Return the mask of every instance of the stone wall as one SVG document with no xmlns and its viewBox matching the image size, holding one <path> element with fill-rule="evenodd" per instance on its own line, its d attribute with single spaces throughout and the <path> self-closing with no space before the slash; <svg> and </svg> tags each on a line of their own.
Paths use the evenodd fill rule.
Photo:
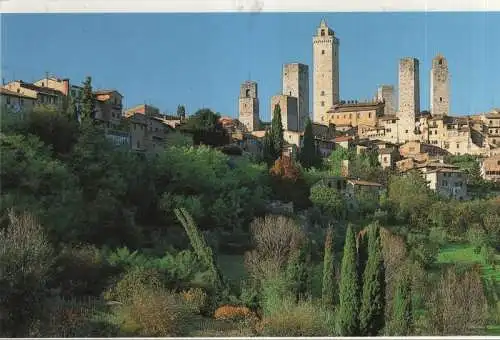
<svg viewBox="0 0 500 340">
<path fill-rule="evenodd" d="M 303 131 L 306 119 L 309 115 L 309 71 L 307 65 L 298 63 L 292 63 L 283 65 L 283 94 L 297 98 L 297 102 L 299 119 L 299 130 Z"/>
<path fill-rule="evenodd" d="M 241 85 L 240 89 L 239 106 L 239 121 L 245 125 L 248 131 L 253 131 L 259 129 L 259 110 L 258 91 L 257 82 L 247 81 Z"/>
</svg>

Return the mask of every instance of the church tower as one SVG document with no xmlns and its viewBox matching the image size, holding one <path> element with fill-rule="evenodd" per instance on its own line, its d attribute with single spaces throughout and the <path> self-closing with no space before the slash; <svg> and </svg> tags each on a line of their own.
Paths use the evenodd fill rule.
<svg viewBox="0 0 500 340">
<path fill-rule="evenodd" d="M 439 55 L 433 59 L 430 80 L 430 110 L 432 115 L 441 115 L 445 116 L 449 114 L 450 109 L 449 92 L 449 73 L 447 60 L 443 56 Z"/>
<path fill-rule="evenodd" d="M 335 35 L 334 31 L 328 27 L 324 20 L 322 20 L 313 39 L 313 121 L 319 123 L 327 124 L 327 120 L 324 117 L 326 111 L 339 102 L 339 40 Z"/>
<path fill-rule="evenodd" d="M 249 132 L 259 129 L 259 111 L 258 90 L 257 83 L 253 81 L 247 81 L 240 86 L 239 106 L 239 121 L 246 127 Z"/>
</svg>

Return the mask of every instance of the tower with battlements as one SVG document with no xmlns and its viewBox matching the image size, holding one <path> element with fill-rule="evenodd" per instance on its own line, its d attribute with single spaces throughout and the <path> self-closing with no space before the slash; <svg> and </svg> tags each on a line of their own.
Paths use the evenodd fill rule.
<svg viewBox="0 0 500 340">
<path fill-rule="evenodd" d="M 283 95 L 297 98 L 297 102 L 298 120 L 297 124 L 298 130 L 302 131 L 304 128 L 306 119 L 309 115 L 309 71 L 307 65 L 299 63 L 290 63 L 284 65 L 282 79 L 283 83 L 282 88 Z"/>
<path fill-rule="evenodd" d="M 430 77 L 430 111 L 432 115 L 441 115 L 446 116 L 449 114 L 450 108 L 449 94 L 450 90 L 449 85 L 449 73 L 447 60 L 442 55 L 438 55 L 433 59 Z"/>
<path fill-rule="evenodd" d="M 326 123 L 325 113 L 335 104 L 339 102 L 339 40 L 335 35 L 334 31 L 327 26 L 326 22 L 322 20 L 313 39 L 313 121 L 317 123 Z"/>
<path fill-rule="evenodd" d="M 259 129 L 259 111 L 258 88 L 257 83 L 253 81 L 247 81 L 240 86 L 239 106 L 239 121 L 244 124 L 247 130 L 251 132 Z"/>
</svg>

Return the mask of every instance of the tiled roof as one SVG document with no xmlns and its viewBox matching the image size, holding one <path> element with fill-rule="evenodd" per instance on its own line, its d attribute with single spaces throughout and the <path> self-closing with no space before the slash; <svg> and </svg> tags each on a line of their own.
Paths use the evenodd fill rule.
<svg viewBox="0 0 500 340">
<path fill-rule="evenodd" d="M 32 90 L 46 94 L 53 95 L 63 95 L 63 93 L 57 90 L 51 88 L 38 86 L 31 83 L 28 83 L 21 81 L 19 82 L 21 87 L 24 88 Z"/>
<path fill-rule="evenodd" d="M 17 97 L 30 99 L 35 100 L 36 98 L 28 96 L 24 94 L 15 92 L 4 88 L 0 88 L 0 93 L 4 95 L 13 96 Z"/>
<path fill-rule="evenodd" d="M 351 179 L 347 181 L 355 185 L 365 186 L 369 186 L 382 187 L 383 185 L 379 183 L 365 181 L 363 180 L 355 180 Z"/>
<path fill-rule="evenodd" d="M 99 89 L 95 91 L 92 92 L 96 95 L 107 94 L 109 94 L 115 92 L 119 94 L 121 96 L 123 96 L 119 93 L 120 92 L 114 89 Z"/>
</svg>

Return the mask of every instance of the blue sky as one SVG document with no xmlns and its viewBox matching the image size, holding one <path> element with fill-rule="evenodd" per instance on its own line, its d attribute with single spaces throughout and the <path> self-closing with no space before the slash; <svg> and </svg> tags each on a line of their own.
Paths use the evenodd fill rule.
<svg viewBox="0 0 500 340">
<path fill-rule="evenodd" d="M 339 13 L 161 14 L 69 14 L 1 15 L 1 61 L 2 77 L 7 81 L 14 79 L 32 81 L 42 78 L 46 72 L 80 83 L 86 75 L 92 75 L 94 88 L 116 88 L 124 95 L 126 108 L 145 102 L 154 105 L 166 112 L 174 112 L 178 104 L 184 104 L 190 113 L 202 107 L 208 107 L 225 115 L 237 116 L 239 85 L 249 78 L 258 82 L 261 116 L 264 121 L 270 118 L 270 97 L 280 92 L 282 64 L 290 62 L 308 63 L 312 82 L 312 36 L 323 17 L 340 38 L 340 97 L 345 100 L 372 98 L 378 84 L 397 84 L 399 58 L 407 56 L 417 57 L 420 61 L 421 107 L 426 110 L 429 106 L 429 71 L 432 58 L 440 52 L 448 59 L 451 76 L 451 109 L 453 114 L 465 114 L 488 111 L 500 104 L 500 13 L 484 13 Z M 312 110 L 312 85 L 310 101 Z"/>
</svg>

